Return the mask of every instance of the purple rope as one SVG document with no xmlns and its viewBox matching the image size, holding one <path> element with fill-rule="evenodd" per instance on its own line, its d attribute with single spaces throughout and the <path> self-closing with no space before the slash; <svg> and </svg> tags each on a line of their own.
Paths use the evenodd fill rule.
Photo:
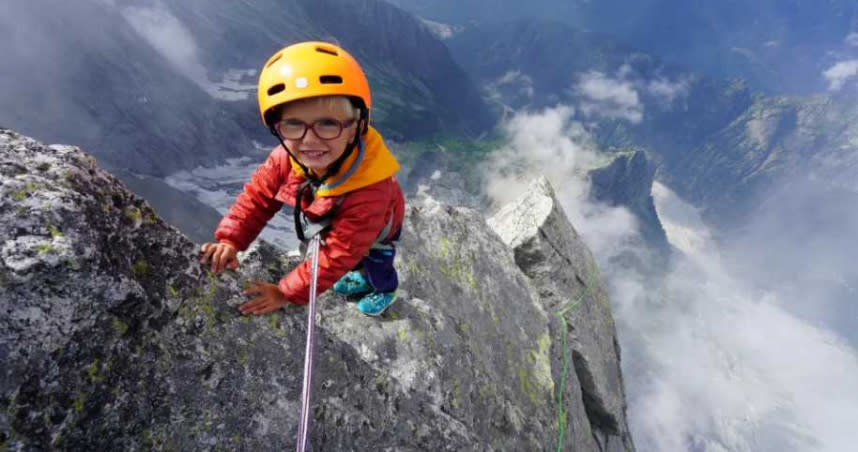
<svg viewBox="0 0 858 452">
<path fill-rule="evenodd" d="M 320 242 L 320 238 L 318 234 L 311 239 L 309 250 L 311 254 L 311 274 L 310 295 L 307 325 L 307 334 L 304 369 L 304 375 L 302 397 L 302 404 L 301 417 L 298 429 L 298 434 L 297 451 L 302 452 L 306 451 L 308 433 L 310 425 L 310 399 L 312 388 L 312 375 L 314 344 L 314 334 L 318 272 L 318 258 Z"/>
</svg>

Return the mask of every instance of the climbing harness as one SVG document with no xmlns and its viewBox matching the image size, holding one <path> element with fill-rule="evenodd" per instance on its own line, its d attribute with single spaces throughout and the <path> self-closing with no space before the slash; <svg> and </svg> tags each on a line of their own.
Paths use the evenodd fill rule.
<svg viewBox="0 0 858 452">
<path fill-rule="evenodd" d="M 321 235 L 317 234 L 312 237 L 308 250 L 311 258 L 311 272 L 310 291 L 307 327 L 307 333 L 304 368 L 304 376 L 302 394 L 302 401 L 301 416 L 298 429 L 297 440 L 297 451 L 302 452 L 306 451 L 308 433 L 310 426 L 310 401 L 312 389 L 312 375 L 314 348 L 314 339 L 317 287 L 319 258 L 320 236 Z"/>
</svg>

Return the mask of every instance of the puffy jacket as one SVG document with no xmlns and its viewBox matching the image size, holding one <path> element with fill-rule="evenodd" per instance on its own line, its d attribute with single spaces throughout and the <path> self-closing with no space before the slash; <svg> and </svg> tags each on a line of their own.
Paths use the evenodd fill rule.
<svg viewBox="0 0 858 452">
<path fill-rule="evenodd" d="M 317 289 L 320 294 L 330 288 L 341 277 L 356 266 L 377 240 L 388 241 L 401 229 L 404 215 L 404 197 L 394 174 L 400 169 L 397 161 L 387 148 L 378 132 L 370 128 L 360 145 L 343 164 L 340 171 L 316 191 L 314 199 L 302 199 L 302 210 L 309 221 L 315 222 L 330 215 L 331 226 L 323 235 L 324 245 L 320 248 L 318 284 Z M 294 207 L 299 187 L 306 179 L 300 167 L 293 162 L 282 146 L 277 146 L 257 169 L 215 231 L 215 240 L 231 243 L 239 251 L 246 250 L 270 219 L 286 204 Z M 278 282 L 279 287 L 289 301 L 296 304 L 306 304 L 309 298 L 310 263 L 306 260 Z M 392 225 L 386 237 L 378 237 L 392 219 Z"/>
</svg>

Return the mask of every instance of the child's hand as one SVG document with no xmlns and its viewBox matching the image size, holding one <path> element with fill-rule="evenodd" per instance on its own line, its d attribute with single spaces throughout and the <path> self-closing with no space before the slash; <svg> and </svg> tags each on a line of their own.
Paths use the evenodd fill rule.
<svg viewBox="0 0 858 452">
<path fill-rule="evenodd" d="M 238 269 L 238 261 L 236 257 L 237 251 L 233 246 L 226 243 L 204 243 L 201 248 L 201 257 L 200 262 L 205 263 L 211 258 L 211 271 L 214 273 L 221 273 L 227 268 Z"/>
<path fill-rule="evenodd" d="M 242 314 L 246 315 L 251 314 L 265 314 L 276 310 L 284 306 L 288 301 L 284 295 L 276 284 L 267 283 L 257 280 L 248 288 L 241 292 L 246 295 L 255 294 L 261 295 L 242 304 L 239 308 Z"/>
</svg>

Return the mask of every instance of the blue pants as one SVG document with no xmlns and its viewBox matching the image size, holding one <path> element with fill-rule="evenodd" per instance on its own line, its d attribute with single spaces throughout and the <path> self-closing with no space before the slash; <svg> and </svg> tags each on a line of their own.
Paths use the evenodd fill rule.
<svg viewBox="0 0 858 452">
<path fill-rule="evenodd" d="M 373 249 L 361 260 L 356 269 L 363 269 L 367 280 L 376 292 L 386 293 L 395 291 L 398 286 L 398 275 L 393 265 L 395 254 L 395 249 Z"/>
<path fill-rule="evenodd" d="M 388 249 L 371 249 L 368 255 L 361 260 L 355 270 L 363 269 L 366 277 L 368 281 L 375 291 L 383 293 L 395 291 L 398 287 L 398 276 L 394 266 L 395 248 Z M 401 230 L 396 233 L 390 242 L 398 240 Z"/>
</svg>

